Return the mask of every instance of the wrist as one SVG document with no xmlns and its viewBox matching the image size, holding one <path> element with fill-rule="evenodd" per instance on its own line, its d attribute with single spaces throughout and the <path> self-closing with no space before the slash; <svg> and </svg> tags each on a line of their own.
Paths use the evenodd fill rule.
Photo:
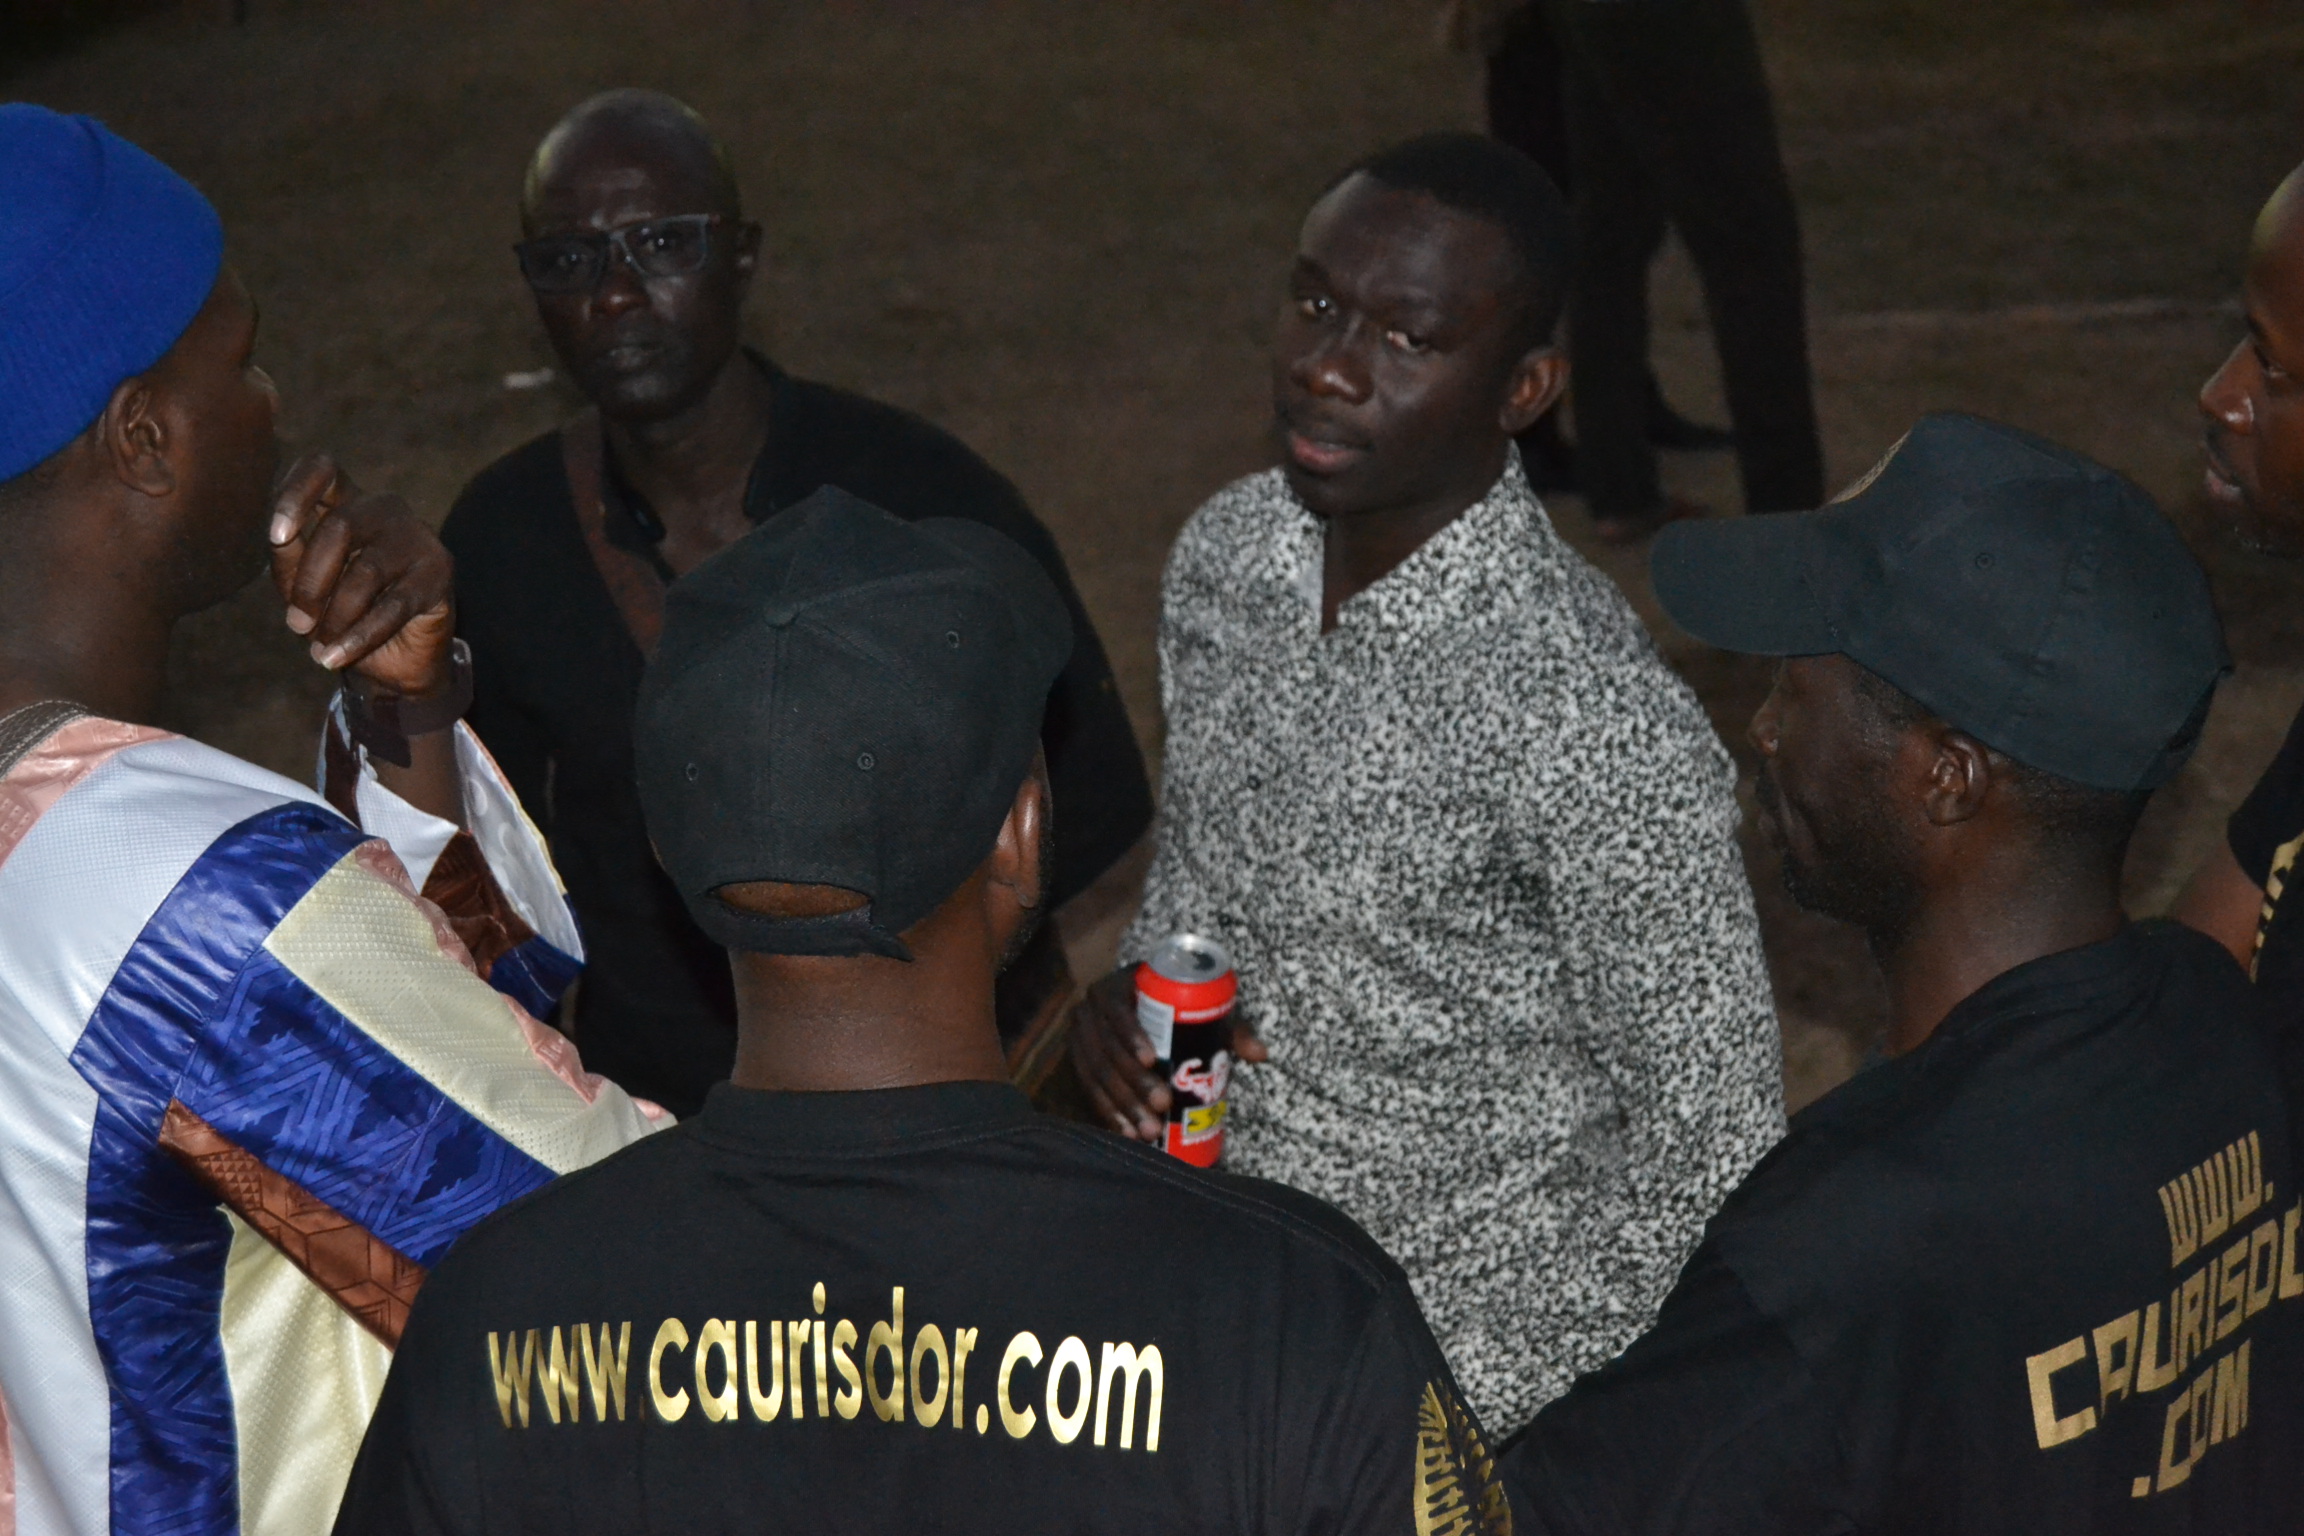
<svg viewBox="0 0 2304 1536">
<path fill-rule="evenodd" d="M 460 639 L 452 640 L 441 679 L 421 694 L 381 686 L 355 673 L 345 674 L 340 691 L 341 712 L 349 736 L 372 755 L 405 768 L 412 763 L 411 740 L 453 728 L 469 708 L 473 695 L 473 672 L 468 645 Z"/>
</svg>

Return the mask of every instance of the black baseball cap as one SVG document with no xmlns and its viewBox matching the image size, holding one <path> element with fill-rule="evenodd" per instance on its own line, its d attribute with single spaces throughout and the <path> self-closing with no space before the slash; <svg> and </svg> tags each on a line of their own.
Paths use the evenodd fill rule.
<svg viewBox="0 0 2304 1536">
<path fill-rule="evenodd" d="M 663 864 L 703 931 L 727 947 L 773 954 L 911 956 L 898 936 L 946 900 L 986 858 L 1036 755 L 1047 692 L 1072 652 L 1071 621 L 1047 574 L 1016 543 L 979 522 L 940 518 L 909 522 L 829 486 L 764 523 L 669 588 L 660 644 L 642 682 L 636 714 L 636 773 L 648 830 Z M 783 919 L 740 910 L 715 895 L 721 886 L 757 880 L 840 887 L 864 894 L 869 904 L 834 916 Z"/>
<path fill-rule="evenodd" d="M 1730 651 L 1785 656 L 1842 653 L 1911 696 L 1935 715 L 2021 763 L 2091 787 L 2130 792 L 2152 789 L 2175 774 L 2195 746 L 2215 684 L 2231 667 L 2203 569 L 2147 493 L 2103 465 L 2027 432 L 1967 414 L 1928 415 L 1846 493 L 1817 511 L 1670 526 L 1651 556 L 1655 591 L 1667 614 L 1696 638 Z"/>
</svg>

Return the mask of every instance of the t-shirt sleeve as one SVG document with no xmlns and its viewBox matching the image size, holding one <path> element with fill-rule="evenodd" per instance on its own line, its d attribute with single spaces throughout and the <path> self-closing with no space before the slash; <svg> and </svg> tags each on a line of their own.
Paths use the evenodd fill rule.
<svg viewBox="0 0 2304 1536">
<path fill-rule="evenodd" d="M 2241 869 L 2259 886 L 2267 884 L 2279 849 L 2304 834 L 2304 711 L 2299 712 L 2276 756 L 2228 823 L 2228 842 Z"/>
<path fill-rule="evenodd" d="M 1312 1440 L 1298 1516 L 1286 1529 L 1351 1536 L 1399 1536 L 1435 1531 L 1459 1532 L 1464 1536 L 1508 1536 L 1509 1508 L 1484 1432 L 1465 1405 L 1404 1282 L 1395 1282 L 1373 1323 L 1361 1332 L 1355 1352 L 1310 1423 L 1284 1427 L 1283 1445 L 1297 1432 Z"/>
<path fill-rule="evenodd" d="M 1788 1335 L 1756 1308 L 1733 1270 L 1706 1251 L 1694 1260 L 1651 1329 L 1608 1365 L 1584 1377 L 1503 1449 L 1499 1466 L 1522 1536 L 1693 1536 L 1752 1531 L 1811 1536 L 1854 1529 L 1833 1507 L 1835 1429 Z"/>
</svg>

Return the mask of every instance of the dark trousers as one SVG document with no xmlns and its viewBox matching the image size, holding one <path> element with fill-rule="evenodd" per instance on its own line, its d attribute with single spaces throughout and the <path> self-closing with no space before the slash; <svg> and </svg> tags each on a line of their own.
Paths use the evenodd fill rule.
<svg viewBox="0 0 2304 1536">
<path fill-rule="evenodd" d="M 1573 196 L 1573 172 L 1565 96 L 1566 56 L 1541 3 L 1529 3 L 1506 26 L 1496 51 L 1488 57 L 1485 78 L 1485 100 L 1489 135 L 1533 158 L 1565 196 Z"/>
<path fill-rule="evenodd" d="M 1743 0 L 1539 0 L 1561 58 L 1578 246 L 1568 308 L 1580 481 L 1596 516 L 1638 515 L 1662 504 L 1655 454 L 1645 435 L 1650 391 L 1648 271 L 1669 226 L 1678 229 L 1698 270 L 1720 359 L 1747 508 L 1753 511 L 1805 510 L 1823 501 L 1822 466 L 1807 351 L 1798 228 L 1757 43 Z"/>
</svg>

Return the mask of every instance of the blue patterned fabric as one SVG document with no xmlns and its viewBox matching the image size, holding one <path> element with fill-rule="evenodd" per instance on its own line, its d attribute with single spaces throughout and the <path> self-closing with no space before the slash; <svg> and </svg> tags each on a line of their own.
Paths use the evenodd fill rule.
<svg viewBox="0 0 2304 1536">
<path fill-rule="evenodd" d="M 494 1134 L 320 999 L 263 947 L 268 934 L 364 836 L 326 808 L 291 802 L 248 818 L 218 838 L 182 878 L 129 950 L 72 1057 L 100 1097 L 88 1193 L 88 1277 L 91 1320 L 112 1387 L 112 1527 L 115 1533 L 228 1533 L 237 1529 L 234 1416 L 217 1325 L 230 1229 L 214 1202 L 156 1143 L 169 1101 L 179 1099 L 223 1134 L 417 1262 L 431 1266 L 461 1232 L 495 1208 L 549 1181 L 550 1171 Z"/>
<path fill-rule="evenodd" d="M 549 1020 L 559 1001 L 582 970 L 582 963 L 537 936 L 495 959 L 487 977 L 490 985 L 522 1006 L 533 1018 Z"/>
</svg>

